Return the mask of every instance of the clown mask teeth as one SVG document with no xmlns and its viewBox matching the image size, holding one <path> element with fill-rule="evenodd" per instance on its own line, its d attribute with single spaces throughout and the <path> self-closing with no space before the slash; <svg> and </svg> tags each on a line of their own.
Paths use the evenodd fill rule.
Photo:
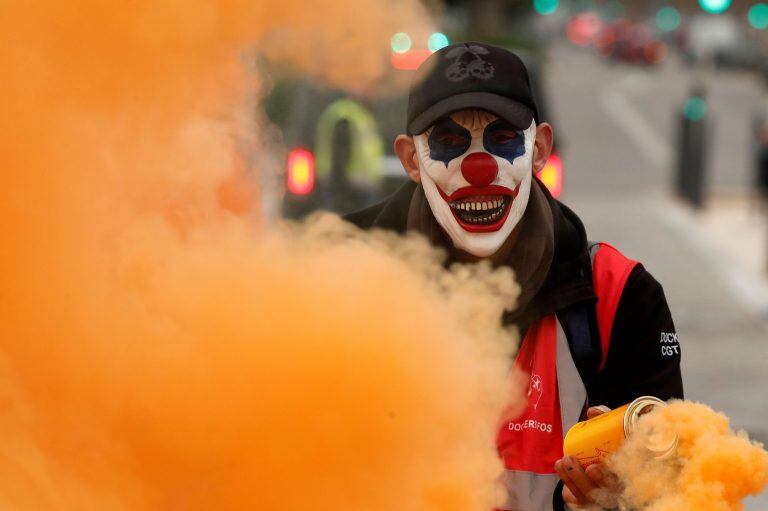
<svg viewBox="0 0 768 511">
<path fill-rule="evenodd" d="M 464 222 L 474 224 L 486 224 L 498 221 L 503 215 L 505 211 L 509 206 L 512 201 L 508 198 L 501 198 L 497 199 L 482 201 L 458 200 L 449 202 L 449 206 L 454 210 L 456 215 Z"/>
<path fill-rule="evenodd" d="M 447 233 L 456 247 L 479 257 L 490 256 L 498 250 L 520 220 L 526 208 L 532 180 L 532 160 L 536 126 L 534 122 L 524 131 L 518 130 L 505 121 L 485 111 L 465 110 L 437 121 L 430 129 L 414 138 L 416 145 L 422 184 L 431 209 L 438 222 Z"/>
</svg>

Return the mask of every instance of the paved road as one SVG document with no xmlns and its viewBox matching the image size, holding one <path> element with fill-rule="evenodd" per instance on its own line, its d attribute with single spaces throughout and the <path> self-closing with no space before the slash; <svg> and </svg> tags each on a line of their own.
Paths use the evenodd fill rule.
<svg viewBox="0 0 768 511">
<path fill-rule="evenodd" d="M 590 238 L 610 241 L 644 264 L 664 286 L 677 326 L 683 352 L 683 369 L 687 398 L 704 402 L 727 414 L 736 428 L 745 428 L 752 437 L 768 444 L 768 323 L 761 313 L 763 296 L 756 296 L 750 286 L 752 276 L 741 274 L 729 264 L 692 218 L 693 214 L 669 196 L 674 154 L 675 112 L 681 105 L 693 76 L 674 63 L 652 71 L 620 65 L 607 65 L 585 52 L 557 43 L 550 48 L 546 76 L 557 133 L 562 136 L 566 176 L 564 201 L 573 207 L 585 221 Z M 716 123 L 710 149 L 712 183 L 719 191 L 744 188 L 750 180 L 749 124 L 752 113 L 766 104 L 766 95 L 758 82 L 739 74 L 711 74 L 709 100 L 711 119 Z M 747 510 L 768 510 L 768 493 L 749 501 Z"/>
</svg>

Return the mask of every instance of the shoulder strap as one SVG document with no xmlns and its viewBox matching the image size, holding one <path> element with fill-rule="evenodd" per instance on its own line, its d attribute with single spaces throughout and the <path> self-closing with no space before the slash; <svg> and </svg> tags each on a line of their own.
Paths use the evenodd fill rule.
<svg viewBox="0 0 768 511">
<path fill-rule="evenodd" d="M 592 270 L 594 291 L 598 299 L 596 306 L 596 314 L 601 346 L 601 360 L 598 371 L 602 370 L 607 360 L 613 323 L 623 289 L 631 272 L 639 263 L 628 258 L 608 243 L 600 242 L 589 242 L 589 248 Z"/>
</svg>

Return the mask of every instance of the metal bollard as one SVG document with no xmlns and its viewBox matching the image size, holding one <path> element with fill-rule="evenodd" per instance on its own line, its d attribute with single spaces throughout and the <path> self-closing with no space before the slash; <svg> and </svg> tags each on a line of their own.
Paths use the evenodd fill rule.
<svg viewBox="0 0 768 511">
<path fill-rule="evenodd" d="M 765 205 L 768 211 L 768 118 L 760 116 L 753 117 L 753 130 L 754 136 L 753 140 L 754 162 L 754 184 L 760 201 Z"/>
<path fill-rule="evenodd" d="M 753 120 L 754 136 L 754 181 L 759 214 L 763 215 L 767 228 L 768 226 L 768 117 L 755 117 Z M 764 270 L 768 273 L 768 247 L 766 247 L 766 257 Z"/>
<path fill-rule="evenodd" d="M 707 124 L 706 114 L 707 108 L 703 89 L 698 88 L 693 90 L 686 100 L 680 113 L 680 124 L 678 136 L 678 161 L 676 181 L 676 194 L 696 208 L 702 208 L 704 204 L 704 194 L 706 175 L 706 148 Z"/>
</svg>

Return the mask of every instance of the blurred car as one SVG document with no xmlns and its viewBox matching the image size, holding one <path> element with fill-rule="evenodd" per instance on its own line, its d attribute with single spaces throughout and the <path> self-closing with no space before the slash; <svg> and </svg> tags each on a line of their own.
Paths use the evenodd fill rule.
<svg viewBox="0 0 768 511">
<path fill-rule="evenodd" d="M 652 31 L 645 25 L 638 23 L 633 23 L 627 20 L 619 20 L 605 26 L 595 38 L 595 48 L 600 56 L 613 60 L 636 65 L 657 65 L 666 59 L 668 52 L 666 43 L 653 35 Z"/>
<path fill-rule="evenodd" d="M 762 71 L 768 59 L 768 56 L 754 41 L 743 38 L 741 38 L 731 44 L 718 48 L 714 51 L 714 62 L 717 67 L 729 69 L 740 69 Z"/>
<path fill-rule="evenodd" d="M 603 29 L 603 23 L 598 13 L 587 11 L 576 14 L 572 17 L 565 26 L 566 34 L 571 43 L 577 46 L 585 47 L 594 43 L 596 38 Z"/>
<path fill-rule="evenodd" d="M 288 218 L 301 218 L 314 211 L 322 209 L 342 214 L 370 205 L 390 195 L 408 179 L 394 151 L 394 141 L 398 134 L 404 133 L 407 104 L 407 88 L 413 69 L 431 53 L 392 56 L 391 64 L 396 73 L 404 73 L 392 88 L 398 91 L 394 95 L 372 99 L 353 97 L 339 90 L 328 88 L 306 80 L 285 80 L 277 82 L 265 100 L 266 111 L 270 119 L 280 130 L 288 152 L 285 172 L 285 193 L 282 200 L 282 215 Z M 541 85 L 541 71 L 538 60 L 531 55 L 516 51 L 526 63 L 542 121 L 550 119 L 548 103 Z M 539 177 L 556 197 L 562 192 L 562 161 L 558 152 L 560 142 Z"/>
<path fill-rule="evenodd" d="M 710 61 L 719 53 L 728 53 L 730 48 L 738 47 L 743 37 L 742 28 L 737 20 L 731 14 L 726 14 L 715 16 L 699 14 L 691 17 L 687 27 L 686 42 L 684 49 L 688 60 L 693 63 Z"/>
<path fill-rule="evenodd" d="M 761 46 L 752 33 L 745 31 L 737 19 L 733 15 L 710 16 L 699 15 L 692 18 L 687 31 L 684 52 L 685 59 L 691 63 L 702 62 L 713 62 L 718 68 L 729 69 L 741 69 L 755 72 L 768 80 L 768 54 L 765 46 Z"/>
</svg>

